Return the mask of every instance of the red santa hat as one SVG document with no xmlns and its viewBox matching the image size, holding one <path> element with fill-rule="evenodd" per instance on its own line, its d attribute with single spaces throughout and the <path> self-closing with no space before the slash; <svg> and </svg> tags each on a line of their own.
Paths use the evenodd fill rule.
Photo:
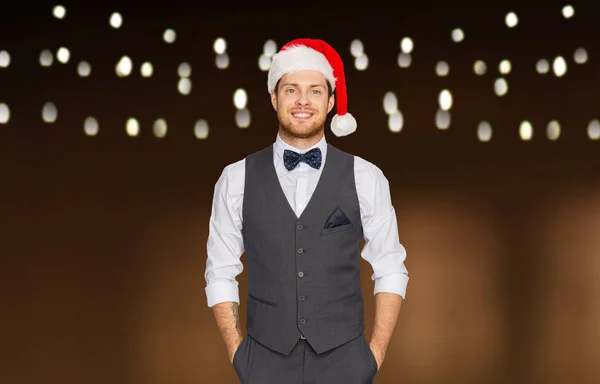
<svg viewBox="0 0 600 384">
<path fill-rule="evenodd" d="M 284 45 L 278 53 L 274 55 L 268 74 L 268 88 L 269 94 L 273 91 L 281 77 L 288 73 L 304 70 L 313 70 L 321 72 L 329 83 L 336 95 L 337 113 L 333 118 L 331 124 L 331 130 L 337 136 L 346 136 L 356 131 L 357 123 L 353 116 L 347 112 L 347 96 L 343 62 L 338 53 L 328 44 L 324 40 L 302 38 L 291 41 Z"/>
</svg>

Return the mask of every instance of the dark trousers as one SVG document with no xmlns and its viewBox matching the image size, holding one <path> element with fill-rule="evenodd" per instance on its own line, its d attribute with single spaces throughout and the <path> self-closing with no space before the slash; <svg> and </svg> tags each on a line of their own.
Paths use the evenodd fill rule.
<svg viewBox="0 0 600 384">
<path fill-rule="evenodd" d="M 246 336 L 235 353 L 233 361 L 234 368 L 242 384 L 371 384 L 377 372 L 377 364 L 363 332 L 361 335 L 334 349 L 317 355 L 306 340 L 300 339 L 289 355 L 285 356 L 262 345 L 250 336 Z"/>
</svg>

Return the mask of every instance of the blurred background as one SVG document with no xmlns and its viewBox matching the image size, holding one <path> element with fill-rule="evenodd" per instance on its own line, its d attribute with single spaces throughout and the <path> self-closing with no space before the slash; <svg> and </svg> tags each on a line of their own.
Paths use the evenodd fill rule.
<svg viewBox="0 0 600 384">
<path fill-rule="evenodd" d="M 51 383 L 92 383 L 171 384 L 237 382 L 204 292 L 207 234 L 214 185 L 225 166 L 273 143 L 278 125 L 267 94 L 267 72 L 271 57 L 285 42 L 301 36 L 324 39 L 337 49 L 346 64 L 349 110 L 359 122 L 357 133 L 337 139 L 326 125 L 326 139 L 336 147 L 374 162 L 388 177 L 411 280 L 394 335 L 375 383 L 600 383 L 600 160 L 598 12 L 596 2 L 481 2 L 431 1 L 379 3 L 189 2 L 175 0 L 163 3 L 92 2 L 18 3 L 3 7 L 0 17 L 0 286 L 0 384 Z M 363 261 L 362 281 L 366 299 L 367 336 L 372 330 L 374 303 L 371 265 Z M 246 293 L 246 271 L 239 277 L 241 297 Z M 245 327 L 245 302 L 241 303 L 242 323 Z"/>
</svg>

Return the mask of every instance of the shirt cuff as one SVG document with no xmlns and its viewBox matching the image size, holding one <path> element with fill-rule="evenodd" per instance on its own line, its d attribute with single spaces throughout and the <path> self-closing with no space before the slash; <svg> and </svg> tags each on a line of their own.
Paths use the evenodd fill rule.
<svg viewBox="0 0 600 384">
<path fill-rule="evenodd" d="M 238 285 L 237 281 L 218 281 L 206 286 L 205 290 L 207 297 L 207 301 L 208 307 L 212 307 L 217 304 L 224 302 L 235 302 L 239 304 L 239 292 Z"/>
<path fill-rule="evenodd" d="M 374 294 L 381 292 L 386 292 L 395 293 L 399 295 L 404 299 L 406 295 L 406 291 L 409 278 L 406 274 L 402 273 L 397 273 L 395 274 L 387 275 L 382 277 L 375 280 Z"/>
</svg>

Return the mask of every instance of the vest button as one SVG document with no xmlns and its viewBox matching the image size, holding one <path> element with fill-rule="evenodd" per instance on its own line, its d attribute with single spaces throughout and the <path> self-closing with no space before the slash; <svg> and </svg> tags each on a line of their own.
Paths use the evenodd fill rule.
<svg viewBox="0 0 600 384">
<path fill-rule="evenodd" d="M 304 275 L 304 273 L 303 272 L 299 272 L 298 275 L 299 277 L 303 277 Z"/>
<path fill-rule="evenodd" d="M 302 301 L 306 300 L 305 299 L 305 296 L 301 296 L 298 298 Z"/>
<path fill-rule="evenodd" d="M 297 227 L 298 230 L 302 230 L 303 229 L 303 225 L 299 224 Z"/>
<path fill-rule="evenodd" d="M 300 321 L 301 324 L 305 324 L 306 322 L 307 321 L 303 318 L 301 318 Z"/>
<path fill-rule="evenodd" d="M 302 254 L 304 252 L 303 248 L 300 248 L 296 251 L 300 254 Z"/>
</svg>

